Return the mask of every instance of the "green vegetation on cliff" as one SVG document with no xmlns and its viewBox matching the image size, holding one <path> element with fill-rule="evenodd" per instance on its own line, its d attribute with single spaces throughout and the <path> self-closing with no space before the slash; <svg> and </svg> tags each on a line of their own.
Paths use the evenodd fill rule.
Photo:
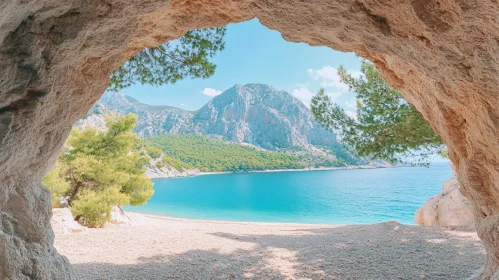
<svg viewBox="0 0 499 280">
<path fill-rule="evenodd" d="M 253 147 L 239 144 L 226 143 L 203 136 L 199 135 L 188 135 L 166 134 L 147 139 L 146 142 L 152 146 L 161 149 L 165 155 L 164 162 L 174 166 L 179 165 L 185 168 L 196 168 L 204 172 L 237 171 L 242 171 L 274 169 L 296 169 L 305 167 L 300 162 L 298 157 L 293 155 L 283 153 L 263 151 Z M 175 161 L 173 163 L 167 161 Z"/>
</svg>

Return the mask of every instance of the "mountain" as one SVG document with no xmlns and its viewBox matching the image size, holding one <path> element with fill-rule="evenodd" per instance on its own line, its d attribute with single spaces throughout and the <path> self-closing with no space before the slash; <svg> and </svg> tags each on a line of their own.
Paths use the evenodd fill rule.
<svg viewBox="0 0 499 280">
<path fill-rule="evenodd" d="M 248 84 L 246 85 L 236 85 L 217 96 L 197 111 L 193 112 L 170 106 L 156 106 L 144 104 L 129 96 L 125 96 L 120 93 L 106 92 L 87 118 L 94 114 L 112 111 L 120 114 L 135 113 L 138 117 L 138 121 L 135 131 L 142 137 L 146 137 L 164 134 L 198 134 L 219 136 L 228 141 L 238 143 L 245 143 L 268 150 L 287 149 L 312 149 L 316 146 L 337 147 L 338 143 L 334 134 L 323 129 L 315 120 L 310 110 L 299 100 L 286 91 L 277 90 L 267 85 L 259 84 Z"/>
</svg>

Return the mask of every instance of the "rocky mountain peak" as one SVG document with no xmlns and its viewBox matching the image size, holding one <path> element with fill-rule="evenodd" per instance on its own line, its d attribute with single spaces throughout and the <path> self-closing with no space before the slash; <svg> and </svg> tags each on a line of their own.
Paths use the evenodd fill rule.
<svg viewBox="0 0 499 280">
<path fill-rule="evenodd" d="M 304 104 L 286 91 L 278 90 L 268 85 L 255 83 L 243 85 L 236 84 L 211 100 L 195 113 L 171 106 L 155 106 L 142 103 L 131 97 L 115 92 L 108 92 L 104 94 L 100 101 L 101 110 L 116 112 L 122 114 L 133 113 L 138 116 L 138 122 L 135 130 L 141 137 L 172 133 L 185 134 L 200 134 L 220 136 L 229 141 L 240 143 L 246 143 L 269 150 L 286 149 L 310 149 L 316 146 L 328 146 L 332 147 L 338 145 L 334 134 L 325 130 L 315 121 L 311 112 Z"/>
</svg>

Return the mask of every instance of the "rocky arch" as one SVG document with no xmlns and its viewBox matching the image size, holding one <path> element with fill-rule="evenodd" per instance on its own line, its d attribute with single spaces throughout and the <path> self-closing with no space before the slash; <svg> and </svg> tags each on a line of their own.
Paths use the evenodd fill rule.
<svg viewBox="0 0 499 280">
<path fill-rule="evenodd" d="M 183 35 L 188 29 L 211 27 L 257 18 L 267 27 L 278 30 L 286 40 L 330 47 L 342 51 L 352 51 L 374 62 L 384 77 L 421 111 L 450 148 L 450 157 L 457 169 L 462 188 L 474 205 L 477 229 L 487 251 L 484 271 L 477 277 L 485 279 L 499 277 L 499 150 L 499 3 L 494 0 L 400 0 L 390 1 L 368 0 L 289 0 L 279 1 L 257 0 L 76 0 L 13 0 L 0 3 L 0 279 L 70 279 L 74 277 L 67 259 L 58 255 L 53 246 L 53 235 L 49 221 L 51 215 L 50 196 L 39 180 L 53 164 L 74 122 L 84 115 L 105 89 L 111 72 L 133 54 L 143 48 L 155 46 Z"/>
</svg>

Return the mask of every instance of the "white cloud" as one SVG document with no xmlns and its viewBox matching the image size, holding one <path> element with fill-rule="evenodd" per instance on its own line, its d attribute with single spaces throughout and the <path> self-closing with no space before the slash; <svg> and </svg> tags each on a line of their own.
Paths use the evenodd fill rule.
<svg viewBox="0 0 499 280">
<path fill-rule="evenodd" d="M 315 90 L 321 87 L 325 89 L 327 94 L 333 102 L 342 104 L 342 107 L 346 107 L 354 109 L 356 108 L 356 103 L 355 99 L 351 99 L 351 101 L 345 101 L 348 97 L 343 94 L 350 92 L 349 91 L 349 87 L 341 81 L 337 68 L 327 65 L 319 69 L 307 69 L 307 72 L 310 78 L 307 82 L 294 84 L 294 90 L 292 91 L 292 95 L 300 100 L 308 107 L 310 107 L 311 99 L 315 94 Z M 347 70 L 354 78 L 358 78 L 362 76 L 362 73 L 358 71 Z M 314 89 L 313 93 L 310 89 L 310 88 Z"/>
<path fill-rule="evenodd" d="M 326 92 L 326 96 L 327 95 L 330 97 L 331 101 L 335 101 L 343 94 L 340 92 Z"/>
<path fill-rule="evenodd" d="M 354 71 L 351 70 L 347 71 L 353 78 L 358 79 L 361 77 L 364 77 L 364 74 L 363 73 L 359 71 Z"/>
<path fill-rule="evenodd" d="M 298 89 L 294 89 L 292 93 L 292 95 L 301 101 L 308 107 L 310 107 L 311 100 L 313 96 L 313 94 L 309 89 L 305 88 L 302 88 Z"/>
<path fill-rule="evenodd" d="M 357 107 L 357 103 L 355 99 L 353 99 L 345 101 L 346 106 L 351 108 L 355 108 Z"/>
<path fill-rule="evenodd" d="M 179 105 L 182 106 L 183 106 L 183 107 L 188 105 L 183 103 Z"/>
<path fill-rule="evenodd" d="M 318 80 L 320 82 L 320 86 L 325 87 L 334 87 L 342 91 L 348 91 L 349 87 L 345 84 L 341 82 L 340 77 L 337 72 L 337 69 L 333 67 L 329 66 L 325 66 L 320 69 L 316 70 L 312 69 L 308 69 L 307 72 L 314 80 Z"/>
<path fill-rule="evenodd" d="M 350 117 L 356 120 L 357 120 L 357 114 L 355 112 L 346 110 L 345 109 L 345 113 Z"/>
<path fill-rule="evenodd" d="M 313 79 L 320 82 L 320 86 L 325 87 L 334 87 L 341 91 L 348 91 L 349 87 L 345 83 L 341 82 L 340 76 L 338 74 L 338 69 L 329 65 L 321 67 L 323 68 L 317 70 L 313 69 L 308 69 L 307 72 Z M 363 76 L 362 72 L 354 70 L 346 70 L 353 78 L 357 79 Z"/>
<path fill-rule="evenodd" d="M 302 88 L 296 89 L 293 90 L 292 95 L 301 101 L 308 107 L 310 108 L 311 100 L 314 95 L 316 95 L 307 88 L 303 87 Z M 326 92 L 326 94 L 330 97 L 332 101 L 335 101 L 338 97 L 342 96 L 340 92 Z"/>
<path fill-rule="evenodd" d="M 206 88 L 201 92 L 204 94 L 208 96 L 213 97 L 218 95 L 222 93 L 222 91 L 213 89 L 211 88 Z"/>
</svg>

